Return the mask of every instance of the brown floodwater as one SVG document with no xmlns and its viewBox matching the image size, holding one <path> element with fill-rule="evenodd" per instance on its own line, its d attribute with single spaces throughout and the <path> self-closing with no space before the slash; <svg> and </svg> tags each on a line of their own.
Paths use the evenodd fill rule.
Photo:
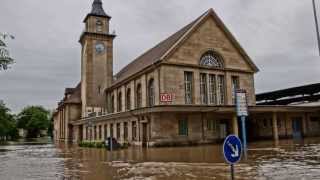
<svg viewBox="0 0 320 180">
<path fill-rule="evenodd" d="M 220 145 L 211 145 L 191 147 L 157 148 L 146 148 L 132 147 L 128 149 L 111 152 L 101 149 L 93 149 L 81 148 L 74 146 L 69 146 L 62 144 L 26 144 L 6 146 L 0 146 L 0 180 L 49 180 L 62 179 L 71 180 L 75 179 L 92 180 L 124 179 L 133 180 L 146 179 L 151 180 L 158 179 L 163 180 L 172 179 L 177 180 L 192 179 L 230 179 L 230 168 L 224 161 Z M 253 143 L 249 143 L 248 157 L 235 166 L 236 175 L 236 179 L 256 179 L 267 180 L 271 179 L 306 180 L 320 179 L 320 138 L 313 138 L 299 141 L 287 140 L 283 140 L 276 144 L 272 141 L 268 141 Z"/>
</svg>

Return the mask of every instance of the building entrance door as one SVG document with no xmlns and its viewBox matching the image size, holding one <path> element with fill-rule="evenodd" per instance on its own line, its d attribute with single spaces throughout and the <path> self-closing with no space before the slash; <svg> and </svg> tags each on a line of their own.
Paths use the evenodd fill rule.
<svg viewBox="0 0 320 180">
<path fill-rule="evenodd" d="M 147 146 L 147 123 L 142 123 L 142 146 L 145 147 Z"/>
<path fill-rule="evenodd" d="M 293 118 L 292 121 L 292 135 L 294 139 L 301 139 L 302 137 L 302 118 Z"/>
</svg>

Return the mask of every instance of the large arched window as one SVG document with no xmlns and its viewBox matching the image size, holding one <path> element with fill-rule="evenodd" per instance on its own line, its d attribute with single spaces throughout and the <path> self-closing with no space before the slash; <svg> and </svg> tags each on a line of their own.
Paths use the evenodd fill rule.
<svg viewBox="0 0 320 180">
<path fill-rule="evenodd" d="M 214 68 L 223 68 L 223 62 L 221 56 L 220 56 L 216 53 L 215 52 L 210 50 L 203 54 L 200 60 L 200 65 L 203 66 Z"/>
<path fill-rule="evenodd" d="M 117 111 L 120 112 L 122 111 L 122 94 L 120 91 L 118 94 L 118 101 L 117 106 L 118 104 L 117 108 Z"/>
<path fill-rule="evenodd" d="M 152 78 L 150 81 L 149 79 L 148 88 L 148 105 L 150 106 L 154 106 L 155 104 L 155 94 L 154 81 Z"/>
<path fill-rule="evenodd" d="M 142 106 L 142 91 L 141 84 L 139 84 L 137 85 L 136 94 L 136 106 L 137 108 L 141 108 Z"/>
<path fill-rule="evenodd" d="M 127 89 L 126 96 L 126 110 L 130 110 L 131 108 L 131 89 L 129 89 L 131 88 Z"/>
</svg>

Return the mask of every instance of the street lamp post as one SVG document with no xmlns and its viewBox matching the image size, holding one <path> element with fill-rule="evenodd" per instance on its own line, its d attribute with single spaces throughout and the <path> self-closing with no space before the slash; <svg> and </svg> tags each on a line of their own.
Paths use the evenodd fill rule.
<svg viewBox="0 0 320 180">
<path fill-rule="evenodd" d="M 319 27 L 317 15 L 317 12 L 315 0 L 312 0 L 313 4 L 313 8 L 314 14 L 315 22 L 317 37 L 318 45 L 319 55 L 320 57 L 320 40 Z"/>
</svg>

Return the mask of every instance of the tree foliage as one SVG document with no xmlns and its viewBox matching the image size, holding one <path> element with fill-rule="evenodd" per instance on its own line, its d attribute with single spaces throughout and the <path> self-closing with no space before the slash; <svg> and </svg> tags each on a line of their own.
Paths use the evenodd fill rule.
<svg viewBox="0 0 320 180">
<path fill-rule="evenodd" d="M 53 128 L 54 130 L 53 124 L 54 120 L 53 122 L 53 117 L 51 114 L 51 117 L 49 121 L 48 129 L 47 133 L 48 131 L 48 136 L 53 137 Z"/>
<path fill-rule="evenodd" d="M 5 39 L 10 38 L 10 39 L 14 39 L 14 36 L 4 33 L 0 33 L 0 71 L 8 69 L 10 65 L 14 63 L 14 59 L 10 57 L 10 55 L 9 51 L 5 42 Z"/>
<path fill-rule="evenodd" d="M 18 132 L 16 126 L 16 122 L 13 115 L 10 114 L 10 109 L 6 107 L 6 105 L 2 102 L 4 101 L 0 101 L 0 140 L 13 139 L 17 138 L 18 136 Z"/>
<path fill-rule="evenodd" d="M 19 128 L 27 130 L 27 137 L 30 138 L 35 138 L 39 135 L 41 130 L 47 130 L 50 124 L 49 117 L 49 111 L 48 111 L 44 108 L 40 106 L 31 106 L 24 108 L 21 113 L 20 112 L 18 116 L 17 127 Z"/>
</svg>

